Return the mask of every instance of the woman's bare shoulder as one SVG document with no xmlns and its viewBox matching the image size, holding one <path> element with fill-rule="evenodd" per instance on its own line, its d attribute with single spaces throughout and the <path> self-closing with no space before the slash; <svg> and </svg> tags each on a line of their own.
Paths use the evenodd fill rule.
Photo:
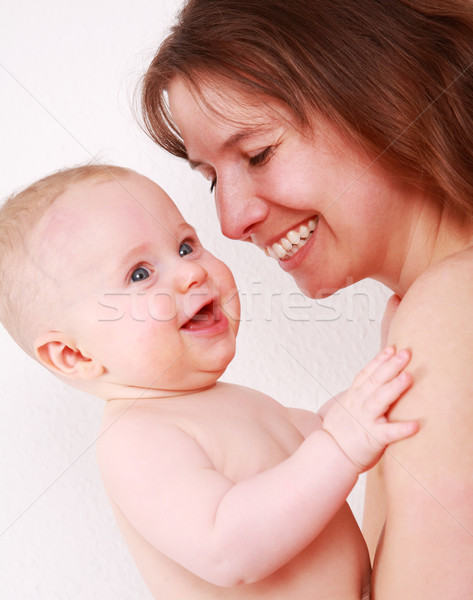
<svg viewBox="0 0 473 600">
<path fill-rule="evenodd" d="M 437 443 L 439 430 L 463 438 L 470 437 L 470 430 L 473 423 L 473 405 L 472 398 L 473 380 L 471 368 L 473 361 L 473 249 L 449 257 L 433 266 L 416 281 L 403 299 L 393 319 L 389 335 L 389 342 L 400 348 L 409 348 L 413 355 L 408 368 L 414 379 L 414 385 L 393 410 L 395 418 L 420 418 L 422 431 L 410 442 L 406 442 L 404 446 L 414 446 L 432 434 L 432 443 Z"/>
<path fill-rule="evenodd" d="M 437 422 L 438 427 L 444 427 L 452 433 L 464 429 L 465 423 L 470 428 L 473 422 L 472 382 L 473 344 L 473 249 L 449 257 L 433 266 L 416 281 L 403 299 L 393 319 L 389 335 L 389 342 L 400 348 L 409 348 L 413 355 L 408 368 L 414 378 L 414 385 L 393 410 L 393 414 L 398 418 L 420 418 L 425 424 Z M 423 438 L 429 428 L 421 424 L 421 431 L 410 444 L 414 445 Z"/>
<path fill-rule="evenodd" d="M 471 476 L 473 465 L 473 375 L 473 251 L 468 250 L 437 263 L 416 281 L 403 299 L 393 319 L 389 335 L 390 341 L 399 347 L 412 349 L 412 358 L 408 368 L 413 376 L 414 383 L 389 414 L 392 419 L 418 419 L 420 431 L 412 437 L 390 446 L 384 458 L 384 480 L 388 501 L 386 533 L 375 571 L 375 579 L 381 571 L 388 574 L 388 584 L 393 588 L 396 584 L 394 576 L 390 579 L 390 573 L 405 572 L 415 592 L 411 597 L 424 597 L 421 582 L 434 581 L 439 588 L 445 583 L 438 576 L 448 563 L 458 566 L 456 577 L 462 582 L 470 578 L 473 550 L 470 533 L 473 529 L 473 484 Z M 423 561 L 415 561 L 421 555 Z M 415 573 L 410 567 L 415 564 Z"/>
<path fill-rule="evenodd" d="M 457 327 L 461 328 L 465 325 L 470 325 L 473 308 L 473 247 L 461 252 L 451 255 L 435 264 L 419 276 L 405 295 L 393 320 L 390 333 L 390 341 L 396 341 L 399 335 L 404 338 L 403 332 L 409 335 L 424 336 L 428 339 L 439 336 L 442 331 L 453 331 Z"/>
</svg>

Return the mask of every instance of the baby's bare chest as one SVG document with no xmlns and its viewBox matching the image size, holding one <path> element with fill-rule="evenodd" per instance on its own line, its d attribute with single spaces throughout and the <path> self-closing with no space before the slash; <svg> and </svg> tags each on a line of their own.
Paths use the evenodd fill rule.
<svg viewBox="0 0 473 600">
<path fill-rule="evenodd" d="M 209 436 L 204 428 L 201 432 L 202 436 L 199 442 L 206 452 L 216 469 L 235 481 L 248 477 L 277 465 L 294 453 L 302 441 L 302 436 L 291 427 L 286 427 L 273 423 L 273 427 L 264 426 L 260 423 L 246 419 L 235 419 L 233 426 L 228 429 L 223 422 L 220 426 L 216 421 L 215 424 L 219 430 L 218 434 Z M 211 431 L 215 431 L 214 426 Z"/>
<path fill-rule="evenodd" d="M 303 436 L 285 415 L 257 392 L 248 392 L 243 399 L 238 390 L 226 392 L 223 402 L 210 403 L 201 409 L 198 415 L 193 412 L 181 416 L 180 423 L 197 442 L 207 455 L 216 469 L 235 482 L 275 466 L 293 454 L 303 441 Z"/>
</svg>

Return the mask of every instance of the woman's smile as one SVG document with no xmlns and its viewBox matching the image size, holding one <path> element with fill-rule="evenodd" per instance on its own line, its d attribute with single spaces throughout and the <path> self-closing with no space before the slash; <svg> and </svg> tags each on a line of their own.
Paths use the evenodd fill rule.
<svg viewBox="0 0 473 600">
<path fill-rule="evenodd" d="M 269 245 L 264 246 L 264 250 L 267 255 L 271 257 L 282 261 L 286 261 L 293 257 L 310 239 L 318 224 L 318 217 L 314 216 L 296 227 L 288 231 L 285 235 L 281 237 L 275 242 Z"/>
</svg>

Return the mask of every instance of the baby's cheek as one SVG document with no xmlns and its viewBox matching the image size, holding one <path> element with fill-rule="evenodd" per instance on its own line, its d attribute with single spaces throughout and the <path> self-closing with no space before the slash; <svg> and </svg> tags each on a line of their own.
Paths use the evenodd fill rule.
<svg viewBox="0 0 473 600">
<path fill-rule="evenodd" d="M 177 314 L 177 306 L 175 300 L 174 294 L 165 290 L 160 290 L 153 292 L 147 296 L 145 310 L 147 315 L 147 319 L 161 323 L 166 323 L 176 318 Z"/>
</svg>

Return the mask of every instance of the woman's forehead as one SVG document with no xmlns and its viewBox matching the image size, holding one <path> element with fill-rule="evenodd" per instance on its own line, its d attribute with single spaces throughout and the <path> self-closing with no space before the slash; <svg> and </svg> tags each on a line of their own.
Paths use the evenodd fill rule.
<svg viewBox="0 0 473 600">
<path fill-rule="evenodd" d="M 216 79 L 206 78 L 192 84 L 178 77 L 173 79 L 168 89 L 168 95 L 171 113 L 174 117 L 178 114 L 181 121 L 186 119 L 186 109 L 191 105 L 197 106 L 204 116 L 217 123 L 241 128 L 241 126 L 256 128 L 269 125 L 292 118 L 289 108 L 281 102 L 271 97 L 260 94 L 252 93 L 236 85 Z"/>
</svg>

